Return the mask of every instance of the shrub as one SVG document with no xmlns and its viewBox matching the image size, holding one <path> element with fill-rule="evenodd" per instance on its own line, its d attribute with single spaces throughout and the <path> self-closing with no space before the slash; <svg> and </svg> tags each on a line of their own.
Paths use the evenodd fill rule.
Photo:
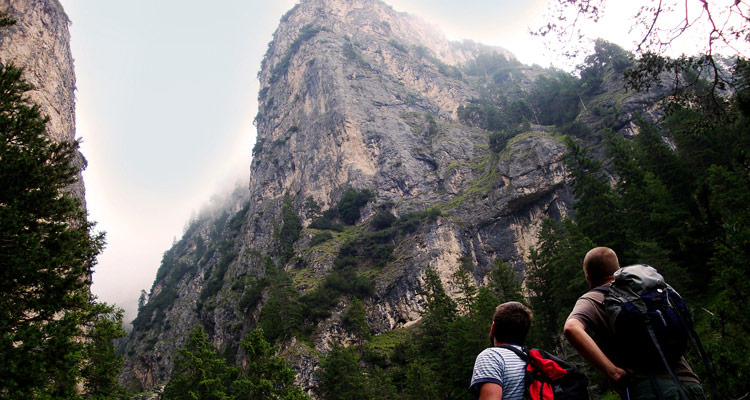
<svg viewBox="0 0 750 400">
<path fill-rule="evenodd" d="M 361 208 L 374 198 L 374 194 L 370 191 L 365 189 L 361 190 L 357 190 L 350 187 L 345 190 L 345 191 L 342 197 L 337 204 L 337 211 L 339 216 L 344 223 L 350 225 L 354 224 L 360 217 L 360 212 Z"/>
<path fill-rule="evenodd" d="M 402 215 L 395 224 L 400 234 L 411 233 L 415 232 L 422 224 L 430 223 L 434 223 L 442 214 L 440 210 L 435 208 L 430 208 L 423 211 L 418 211 Z"/>
<path fill-rule="evenodd" d="M 310 242 L 310 246 L 314 246 L 325 242 L 333 238 L 333 236 L 330 232 L 326 231 L 325 232 L 321 232 L 317 233 L 311 238 Z"/>
<path fill-rule="evenodd" d="M 337 215 L 336 209 L 330 209 L 325 212 L 321 216 L 314 219 L 309 226 L 310 228 L 324 230 L 329 230 L 338 232 L 342 232 L 345 228 L 340 224 L 333 221 Z"/>
<path fill-rule="evenodd" d="M 302 224 L 301 220 L 297 214 L 291 197 L 285 195 L 282 205 L 282 224 L 277 234 L 277 244 L 279 253 L 283 262 L 288 261 L 294 254 L 293 244 L 299 239 L 302 229 Z"/>
<path fill-rule="evenodd" d="M 397 219 L 390 211 L 383 210 L 379 210 L 373 217 L 370 223 L 371 227 L 376 230 L 380 230 L 391 227 Z"/>
<path fill-rule="evenodd" d="M 404 53 L 408 53 L 408 49 L 406 47 L 395 40 L 393 39 L 392 38 L 389 42 L 390 45 L 400 51 Z"/>
</svg>

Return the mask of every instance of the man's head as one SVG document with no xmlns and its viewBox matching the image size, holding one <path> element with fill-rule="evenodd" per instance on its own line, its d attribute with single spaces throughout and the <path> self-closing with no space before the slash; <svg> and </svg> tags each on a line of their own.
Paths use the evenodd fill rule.
<svg viewBox="0 0 750 400">
<path fill-rule="evenodd" d="M 523 345 L 527 335 L 533 319 L 532 312 L 525 306 L 518 302 L 506 302 L 498 306 L 494 315 L 490 336 L 494 344 L 512 344 Z"/>
<path fill-rule="evenodd" d="M 610 282 L 613 278 L 613 273 L 620 268 L 618 259 L 616 254 L 612 249 L 605 247 L 597 247 L 590 250 L 584 258 L 583 267 L 587 282 L 591 288 L 603 285 Z"/>
</svg>

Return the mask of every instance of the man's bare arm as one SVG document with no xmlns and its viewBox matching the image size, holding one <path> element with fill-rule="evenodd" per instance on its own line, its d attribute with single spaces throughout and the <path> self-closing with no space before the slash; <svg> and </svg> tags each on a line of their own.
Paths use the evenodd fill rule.
<svg viewBox="0 0 750 400">
<path fill-rule="evenodd" d="M 479 400 L 502 400 L 502 387 L 495 383 L 488 382 L 481 385 L 479 395 Z"/>
<path fill-rule="evenodd" d="M 565 337 L 582 356 L 600 370 L 605 373 L 608 378 L 614 382 L 617 382 L 626 375 L 626 371 L 614 365 L 585 330 L 585 325 L 575 318 L 571 318 L 566 321 L 564 328 Z"/>
</svg>

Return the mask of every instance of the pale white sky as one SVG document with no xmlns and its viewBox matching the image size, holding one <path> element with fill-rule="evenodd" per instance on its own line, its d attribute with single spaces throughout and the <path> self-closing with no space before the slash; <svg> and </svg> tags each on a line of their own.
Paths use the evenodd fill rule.
<svg viewBox="0 0 750 400">
<path fill-rule="evenodd" d="M 150 290 L 163 253 L 180 236 L 187 221 L 213 194 L 233 184 L 239 178 L 246 184 L 255 132 L 252 122 L 257 110 L 257 70 L 281 16 L 295 4 L 296 0 L 219 0 L 212 2 L 189 0 L 132 0 L 126 1 L 60 0 L 72 22 L 70 26 L 77 79 L 77 135 L 83 139 L 82 151 L 89 163 L 84 175 L 90 216 L 107 235 L 108 246 L 99 258 L 94 277 L 93 292 L 102 300 L 125 307 L 127 324 L 133 318 L 140 289 Z M 415 14 L 440 27 L 450 39 L 468 39 L 509 49 L 523 62 L 551 65 L 540 39 L 528 36 L 528 27 L 540 25 L 547 0 L 385 0 L 397 10 Z M 629 22 L 623 18 L 606 26 L 625 28 Z"/>
</svg>

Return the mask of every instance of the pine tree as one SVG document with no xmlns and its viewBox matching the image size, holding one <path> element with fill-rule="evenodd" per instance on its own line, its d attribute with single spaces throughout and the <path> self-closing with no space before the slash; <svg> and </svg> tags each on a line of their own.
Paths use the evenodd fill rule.
<svg viewBox="0 0 750 400">
<path fill-rule="evenodd" d="M 99 400 L 126 399 L 127 395 L 126 389 L 119 384 L 118 375 L 123 363 L 123 356 L 118 353 L 113 341 L 126 335 L 122 327 L 123 310 L 101 303 L 92 304 L 92 312 L 95 316 L 94 320 L 85 331 L 84 339 L 85 347 L 85 361 L 82 373 L 84 380 L 84 391 L 86 399 Z"/>
<path fill-rule="evenodd" d="M 335 346 L 320 363 L 318 392 L 324 400 L 371 399 L 367 377 L 360 366 L 360 358 L 357 352 L 340 346 Z"/>
<path fill-rule="evenodd" d="M 545 220 L 538 237 L 538 248 L 532 249 L 530 257 L 531 262 L 527 272 L 527 284 L 530 302 L 534 315 L 534 321 L 530 333 L 536 346 L 552 349 L 556 346 L 566 317 L 578 297 L 588 289 L 582 269 L 583 257 L 594 245 L 572 220 L 566 218 L 562 221 Z"/>
<path fill-rule="evenodd" d="M 489 280 L 487 288 L 491 290 L 497 299 L 501 299 L 502 302 L 517 301 L 526 304 L 526 299 L 523 294 L 522 289 L 521 282 L 517 279 L 515 271 L 508 265 L 500 259 L 496 259 L 494 268 L 488 272 Z"/>
<path fill-rule="evenodd" d="M 90 279 L 95 259 L 103 247 L 105 235 L 93 232 L 93 223 L 88 222 L 81 201 L 67 190 L 77 179 L 79 170 L 75 165 L 78 145 L 76 141 L 51 141 L 46 132 L 48 119 L 41 116 L 39 107 L 28 100 L 24 95 L 32 87 L 22 79 L 22 69 L 4 64 L 0 69 L 0 182 L 4 183 L 0 195 L 0 360 L 0 397 L 24 399 L 57 399 L 96 398 L 96 393 L 109 390 L 118 391 L 118 387 L 103 388 L 102 380 L 112 383 L 118 372 L 117 367 L 106 371 L 93 372 L 90 366 L 99 355 L 112 349 L 112 340 L 121 333 L 116 329 L 122 318 L 115 312 L 106 335 L 102 329 L 102 319 L 112 315 L 113 308 L 95 302 L 89 293 Z M 81 387 L 88 388 L 91 393 L 81 392 Z"/>
<path fill-rule="evenodd" d="M 287 365 L 286 360 L 274 354 L 279 350 L 265 340 L 263 330 L 257 329 L 250 332 L 242 342 L 241 345 L 247 356 L 247 364 L 233 384 L 234 398 L 239 399 L 300 400 L 310 400 L 309 396 L 302 391 L 298 386 L 294 385 L 295 371 Z"/>
<path fill-rule="evenodd" d="M 162 397 L 164 399 L 226 400 L 234 398 L 231 393 L 231 384 L 237 374 L 236 368 L 227 365 L 226 361 L 219 355 L 208 340 L 208 336 L 200 325 L 192 329 L 184 345 L 179 349 L 170 379 L 166 385 Z"/>
<path fill-rule="evenodd" d="M 363 343 L 370 338 L 370 328 L 367 322 L 366 314 L 364 306 L 361 300 L 353 298 L 346 313 L 342 316 L 342 321 L 345 328 L 348 332 L 355 335 L 358 341 L 358 345 L 361 355 Z"/>
</svg>

